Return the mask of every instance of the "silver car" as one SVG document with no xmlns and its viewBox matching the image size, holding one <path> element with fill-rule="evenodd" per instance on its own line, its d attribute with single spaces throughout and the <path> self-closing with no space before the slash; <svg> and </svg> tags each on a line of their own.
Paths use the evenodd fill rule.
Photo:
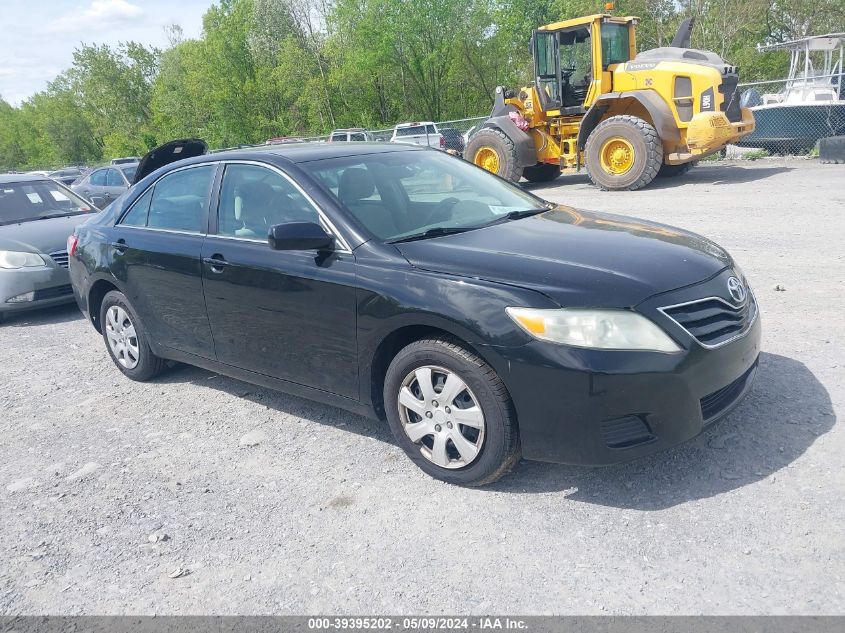
<svg viewBox="0 0 845 633">
<path fill-rule="evenodd" d="M 104 208 L 127 190 L 134 181 L 138 163 L 133 163 L 95 168 L 77 180 L 71 185 L 71 189 L 78 194 L 89 200 L 100 209 Z"/>
<path fill-rule="evenodd" d="M 90 204 L 62 185 L 45 177 L 19 174 L 0 176 L 0 322 L 8 313 L 74 301 L 68 273 L 68 239 L 80 223 L 95 210 Z"/>
</svg>

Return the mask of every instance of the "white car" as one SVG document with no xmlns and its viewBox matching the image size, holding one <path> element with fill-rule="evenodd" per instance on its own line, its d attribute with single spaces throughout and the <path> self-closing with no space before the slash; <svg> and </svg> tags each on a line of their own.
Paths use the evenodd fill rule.
<svg viewBox="0 0 845 633">
<path fill-rule="evenodd" d="M 405 123 L 396 125 L 391 138 L 391 142 L 399 142 L 431 147 L 437 149 L 446 150 L 446 140 L 442 133 L 438 130 L 437 125 L 433 122 L 414 122 L 412 123 Z"/>
</svg>

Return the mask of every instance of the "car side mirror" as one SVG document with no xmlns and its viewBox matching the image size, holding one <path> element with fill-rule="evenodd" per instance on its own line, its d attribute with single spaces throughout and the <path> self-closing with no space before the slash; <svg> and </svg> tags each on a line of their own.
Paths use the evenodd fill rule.
<svg viewBox="0 0 845 633">
<path fill-rule="evenodd" d="M 333 245 L 334 239 L 320 224 L 313 222 L 290 222 L 271 226 L 268 233 L 268 243 L 271 249 L 276 250 L 324 250 L 329 248 Z"/>
</svg>

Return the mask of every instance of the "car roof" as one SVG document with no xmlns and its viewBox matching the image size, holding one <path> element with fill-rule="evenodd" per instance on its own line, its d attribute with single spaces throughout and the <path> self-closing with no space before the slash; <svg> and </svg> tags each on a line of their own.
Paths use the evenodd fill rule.
<svg viewBox="0 0 845 633">
<path fill-rule="evenodd" d="M 39 181 L 49 181 L 50 179 L 45 176 L 34 174 L 0 174 L 0 184 L 6 184 Z"/>
<path fill-rule="evenodd" d="M 213 157 L 218 160 L 255 158 L 260 159 L 266 159 L 267 155 L 276 155 L 284 158 L 294 163 L 302 163 L 317 160 L 394 152 L 421 151 L 431 151 L 427 148 L 415 145 L 378 142 L 361 142 L 344 144 L 322 143 L 306 143 L 245 148 L 209 153 L 191 160 L 195 162 L 200 162 L 208 157 Z"/>
</svg>

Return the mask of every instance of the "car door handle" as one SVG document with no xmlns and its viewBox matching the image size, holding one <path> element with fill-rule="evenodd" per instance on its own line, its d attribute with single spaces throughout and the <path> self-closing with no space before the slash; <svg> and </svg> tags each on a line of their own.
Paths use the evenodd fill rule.
<svg viewBox="0 0 845 633">
<path fill-rule="evenodd" d="M 210 266 L 212 272 L 218 273 L 222 273 L 229 264 L 221 254 L 215 254 L 210 257 L 204 258 L 203 261 Z"/>
<path fill-rule="evenodd" d="M 120 253 L 124 253 L 127 248 L 126 242 L 122 237 L 115 242 L 112 243 L 111 246 Z"/>
</svg>

